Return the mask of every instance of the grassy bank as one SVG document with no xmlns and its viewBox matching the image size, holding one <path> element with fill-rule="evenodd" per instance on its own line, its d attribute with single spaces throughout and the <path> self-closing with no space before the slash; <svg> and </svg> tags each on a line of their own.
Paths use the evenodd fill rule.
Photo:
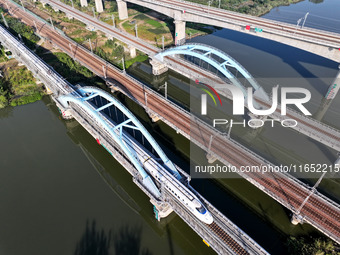
<svg viewBox="0 0 340 255">
<path fill-rule="evenodd" d="M 23 66 L 18 66 L 15 60 L 12 60 L 2 65 L 2 76 L 0 80 L 0 108 L 3 108 L 9 105 L 14 106 L 26 104 L 34 102 L 41 99 L 44 94 L 43 87 L 37 84 L 35 79 L 30 71 Z"/>
<path fill-rule="evenodd" d="M 50 54 L 44 54 L 47 52 L 41 52 L 39 55 L 46 63 L 53 67 L 53 69 L 57 72 L 62 76 L 66 78 L 67 81 L 74 85 L 79 83 L 90 86 L 101 86 L 105 83 L 92 72 L 88 69 L 72 59 L 70 56 L 65 53 L 61 52 L 54 52 Z"/>
<path fill-rule="evenodd" d="M 116 66 L 122 68 L 121 59 L 125 59 L 126 68 L 135 62 L 147 59 L 147 56 L 141 52 L 137 52 L 137 57 L 131 58 L 127 50 L 128 48 L 125 44 L 114 38 L 108 38 L 102 31 L 91 31 L 87 29 L 85 24 L 75 19 L 68 19 L 64 13 L 55 11 L 47 4 L 44 8 L 41 3 L 37 2 L 32 5 L 27 6 L 27 9 L 46 20 L 48 20 L 48 17 L 52 17 L 54 24 L 59 28 L 70 38 L 87 49 L 92 49 L 97 55 Z M 116 9 L 116 2 L 105 3 L 105 12 L 100 14 L 99 18 L 103 21 L 112 24 L 112 14 L 117 16 Z M 75 7 L 90 15 L 93 15 L 92 11 L 88 11 L 94 6 L 94 1 L 89 1 L 89 8 L 82 8 L 79 6 L 79 2 L 75 2 Z M 65 0 L 64 2 L 71 5 L 71 1 Z M 97 12 L 96 15 L 99 15 Z"/>
<path fill-rule="evenodd" d="M 249 14 L 255 16 L 260 16 L 268 12 L 272 9 L 279 6 L 290 5 L 290 4 L 299 2 L 304 0 L 221 0 L 221 4 L 220 8 L 241 13 Z M 202 0 L 187 0 L 187 1 L 201 4 L 206 5 L 208 4 L 208 1 Z M 212 1 L 211 6 L 216 7 L 218 7 L 219 3 L 219 1 Z"/>
<path fill-rule="evenodd" d="M 8 60 L 4 50 L 1 46 L 0 53 L 1 70 L 0 89 L 0 108 L 3 108 L 9 105 L 14 106 L 30 103 L 41 99 L 43 94 L 44 94 L 42 86 L 38 85 L 31 72 L 25 66 L 18 66 L 17 60 Z M 34 32 L 32 28 L 24 24 L 17 19 L 6 14 L 2 8 L 0 8 L 0 12 L 4 14 L 7 23 L 10 31 L 13 35 L 17 36 L 20 34 L 22 41 L 31 49 L 36 49 L 36 44 L 40 38 L 34 34 Z M 0 20 L 1 24 L 5 26 L 3 19 Z"/>
<path fill-rule="evenodd" d="M 36 35 L 34 33 L 34 29 L 29 26 L 26 25 L 19 20 L 10 16 L 0 7 L 0 13 L 3 13 L 9 27 L 9 31 L 14 35 L 17 36 L 20 34 L 21 37 L 26 46 L 27 46 L 31 49 L 34 49 L 36 44 L 39 40 L 40 38 Z M 3 20 L 1 17 L 0 22 L 3 25 L 5 25 Z"/>
</svg>

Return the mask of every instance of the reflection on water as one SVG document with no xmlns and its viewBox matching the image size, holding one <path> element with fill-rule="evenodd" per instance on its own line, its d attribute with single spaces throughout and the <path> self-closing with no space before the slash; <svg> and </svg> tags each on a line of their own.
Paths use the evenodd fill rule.
<svg viewBox="0 0 340 255">
<path fill-rule="evenodd" d="M 331 102 L 325 102 L 324 97 L 329 85 L 333 80 L 338 70 L 338 64 L 334 62 L 289 46 L 252 36 L 225 29 L 221 29 L 210 35 L 202 37 L 196 37 L 190 41 L 207 44 L 218 48 L 229 54 L 244 66 L 268 92 L 278 84 L 282 87 L 302 87 L 311 91 L 312 98 L 307 107 L 312 113 L 315 118 L 339 129 L 340 125 L 340 100 L 339 95 Z M 258 241 L 265 247 L 276 254 L 284 253 L 284 245 L 278 243 L 277 233 L 296 235 L 310 233 L 314 230 L 307 225 L 292 226 L 289 221 L 289 211 L 283 208 L 244 180 L 222 179 L 218 181 L 193 179 L 192 183 L 194 187 L 245 231 Z M 232 129 L 232 137 L 274 163 L 279 164 L 299 164 L 324 162 L 328 164 L 333 164 L 337 158 L 337 152 L 292 130 L 280 127 L 274 128 L 265 127 L 259 130 L 251 130 L 236 127 Z M 269 13 L 265 17 L 284 21 L 296 24 L 296 20 L 300 18 L 310 11 L 306 26 L 313 26 L 316 21 L 319 29 L 327 26 L 330 30 L 339 30 L 339 19 L 338 14 L 335 10 L 340 3 L 336 0 L 330 0 L 316 5 L 307 1 L 288 6 L 276 8 Z M 155 90 L 164 95 L 164 91 L 158 89 L 166 80 L 168 87 L 168 97 L 182 105 L 189 106 L 189 80 L 171 71 L 162 77 L 160 82 L 150 75 L 151 70 L 147 62 L 130 67 L 129 71 L 138 78 L 150 84 Z M 324 179 L 318 189 L 336 201 L 340 201 L 339 179 Z M 234 201 L 230 201 L 229 196 L 235 197 L 258 214 L 255 218 L 248 215 L 240 220 L 240 215 L 248 214 Z M 257 230 L 264 228 L 257 217 L 261 218 L 270 225 L 269 230 L 263 232 L 272 233 L 259 237 Z M 198 149 L 193 154 L 197 157 L 191 158 L 196 164 L 205 161 L 205 153 Z M 305 179 L 304 181 L 312 185 L 317 179 Z M 231 205 L 232 210 L 226 209 L 226 204 Z M 251 219 L 246 223 L 246 218 Z M 313 6 L 318 6 L 316 10 Z"/>
<path fill-rule="evenodd" d="M 0 203 L 3 207 L 0 211 L 0 254 L 14 255 L 19 254 L 104 254 L 156 254 L 213 254 L 212 249 L 205 246 L 202 241 L 184 222 L 174 215 L 158 223 L 154 218 L 151 205 L 147 198 L 133 183 L 129 174 L 75 121 L 66 122 L 61 119 L 53 103 L 46 97 L 44 101 L 20 107 L 0 110 Z M 313 97 L 310 105 L 316 118 L 340 128 L 339 96 L 330 105 L 322 101 L 323 94 L 337 72 L 337 64 L 314 55 L 280 44 L 223 29 L 211 35 L 193 39 L 194 42 L 208 43 L 225 51 L 246 67 L 268 92 L 276 83 L 282 86 L 301 86 L 311 90 Z M 289 223 L 290 212 L 243 179 L 202 180 L 194 179 L 191 184 L 221 211 L 272 254 L 288 254 L 284 244 L 286 235 L 310 234 L 317 232 L 307 224 L 294 226 Z M 265 128 L 253 132 L 238 128 L 232 130 L 232 136 L 273 162 L 306 162 L 319 161 L 334 162 L 337 153 L 290 130 Z M 189 170 L 189 142 L 163 123 L 151 123 L 145 111 L 118 93 L 119 99 L 127 105 L 140 119 L 173 161 L 185 169 Z M 151 76 L 150 66 L 145 62 L 131 67 L 129 71 L 141 80 L 145 80 L 159 93 L 164 94 L 163 84 L 167 82 L 169 99 L 185 107 L 189 106 L 189 80 L 171 71 L 159 77 Z M 336 7 L 339 1 L 330 0 L 316 5 L 307 1 L 287 7 L 280 7 L 266 15 L 282 16 L 289 7 L 290 13 L 298 12 L 291 20 L 301 16 L 307 10 L 302 7 L 309 3 L 313 6 L 318 6 L 321 12 L 328 8 L 329 15 L 313 13 L 328 18 L 325 27 L 334 16 L 329 3 Z M 321 182 L 320 190 L 336 199 L 340 199 L 339 184 L 335 178 Z M 198 149 L 194 161 L 198 162 L 205 159 L 204 151 Z M 313 22 L 312 13 L 306 24 Z"/>
<path fill-rule="evenodd" d="M 316 4 L 322 3 L 325 1 L 323 0 L 310 0 L 308 1 Z"/>
<path fill-rule="evenodd" d="M 126 254 L 133 254 L 139 246 L 140 254 L 169 254 L 170 250 L 177 254 L 188 254 L 192 251 L 198 254 L 213 254 L 210 248 L 206 247 L 197 235 L 182 221 L 174 215 L 159 223 L 154 217 L 149 199 L 133 183 L 130 175 L 75 121 L 63 121 L 54 104 L 45 96 L 44 101 L 14 108 L 10 111 L 0 110 L 0 116 L 12 112 L 8 117 L 0 119 L 1 144 L 0 149 L 0 202 L 2 206 L 0 213 L 0 254 L 12 255 L 21 254 L 122 254 L 114 251 L 126 251 Z M 181 232 L 171 236 L 172 244 L 168 243 L 168 234 Z M 169 224 L 170 232 L 163 226 Z M 133 226 L 139 226 L 136 230 Z"/>
</svg>

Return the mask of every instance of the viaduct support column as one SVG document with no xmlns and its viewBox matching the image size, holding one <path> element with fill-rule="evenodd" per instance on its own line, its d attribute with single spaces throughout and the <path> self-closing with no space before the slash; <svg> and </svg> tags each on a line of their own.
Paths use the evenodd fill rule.
<svg viewBox="0 0 340 255">
<path fill-rule="evenodd" d="M 125 52 L 129 54 L 131 58 L 135 58 L 137 54 L 136 49 L 135 47 L 128 45 L 130 46 L 125 47 L 124 45 L 124 52 Z"/>
<path fill-rule="evenodd" d="M 127 3 L 122 0 L 116 0 L 118 9 L 119 19 L 122 20 L 127 19 L 128 17 Z"/>
<path fill-rule="evenodd" d="M 185 43 L 185 32 L 186 22 L 182 20 L 174 20 L 175 28 L 175 45 L 181 45 Z"/>
<path fill-rule="evenodd" d="M 297 214 L 293 214 L 291 218 L 291 222 L 293 225 L 302 224 L 303 222 L 303 218 L 302 216 Z"/>
<path fill-rule="evenodd" d="M 80 0 L 80 3 L 81 7 L 87 7 L 88 5 L 87 0 Z"/>
<path fill-rule="evenodd" d="M 159 75 L 168 71 L 168 67 L 164 64 L 155 60 L 152 60 L 151 58 L 150 63 L 152 67 L 152 71 L 153 75 Z"/>
<path fill-rule="evenodd" d="M 330 100 L 335 98 L 340 88 L 340 70 L 337 74 L 336 78 L 334 80 L 330 86 L 326 95 L 325 96 L 326 99 L 330 99 Z M 340 69 L 340 64 L 338 68 Z"/>
<path fill-rule="evenodd" d="M 136 56 L 136 48 L 132 46 L 129 47 L 130 56 L 133 58 L 137 57 Z"/>
<path fill-rule="evenodd" d="M 103 12 L 104 8 L 103 10 L 103 4 L 102 0 L 95 0 L 96 11 L 99 13 Z"/>
</svg>

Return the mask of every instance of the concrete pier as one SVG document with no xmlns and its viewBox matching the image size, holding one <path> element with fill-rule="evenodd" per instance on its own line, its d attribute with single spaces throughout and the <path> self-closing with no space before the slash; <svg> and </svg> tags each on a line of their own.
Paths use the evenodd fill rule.
<svg viewBox="0 0 340 255">
<path fill-rule="evenodd" d="M 86 28 L 87 30 L 92 31 L 96 31 L 97 29 L 97 28 L 91 25 L 87 25 Z"/>
<path fill-rule="evenodd" d="M 57 108 L 58 106 L 59 111 L 61 114 L 63 119 L 68 120 L 73 119 L 72 111 L 69 107 L 69 109 L 67 109 L 61 105 L 57 99 L 52 95 L 51 97 L 56 104 Z"/>
<path fill-rule="evenodd" d="M 262 127 L 264 125 L 264 121 L 269 117 L 267 116 L 259 116 L 249 112 L 248 115 L 250 118 L 248 122 L 250 128 L 251 127 L 253 129 L 257 129 Z"/>
<path fill-rule="evenodd" d="M 181 45 L 185 43 L 185 32 L 186 22 L 182 20 L 174 20 L 175 28 L 175 45 Z"/>
<path fill-rule="evenodd" d="M 87 0 L 80 0 L 80 3 L 81 7 L 87 7 L 88 5 Z"/>
<path fill-rule="evenodd" d="M 104 11 L 103 2 L 102 0 L 95 0 L 96 11 L 99 13 L 103 12 Z"/>
<path fill-rule="evenodd" d="M 47 94 L 49 95 L 53 94 L 53 92 L 49 87 L 45 86 L 44 86 Z M 40 80 L 38 81 L 42 83 Z"/>
<path fill-rule="evenodd" d="M 168 71 L 168 67 L 164 64 L 155 60 L 152 60 L 151 58 L 150 63 L 152 67 L 152 71 L 153 75 L 159 75 L 164 73 Z"/>
<path fill-rule="evenodd" d="M 167 203 L 161 202 L 161 203 L 152 199 L 150 201 L 152 205 L 153 203 L 154 209 L 154 213 L 157 220 L 159 221 L 163 218 L 165 218 L 173 212 L 173 210 L 169 204 Z"/>
<path fill-rule="evenodd" d="M 148 114 L 152 121 L 153 122 L 157 122 L 159 119 L 160 121 L 160 119 L 159 115 L 153 112 L 149 111 L 147 111 Z"/>
<path fill-rule="evenodd" d="M 72 15 L 68 14 L 66 14 L 66 17 L 71 20 L 71 19 L 75 19 L 74 18 Z"/>
<path fill-rule="evenodd" d="M 331 84 L 329 88 L 325 97 L 325 98 L 330 100 L 335 98 L 340 88 L 340 71 L 339 69 L 339 72 L 338 72 L 336 77 L 332 83 Z M 339 66 L 338 68 L 340 69 L 340 65 Z"/>
<path fill-rule="evenodd" d="M 134 58 L 136 57 L 136 48 L 131 46 L 129 47 L 130 55 L 133 59 Z"/>
<path fill-rule="evenodd" d="M 294 225 L 296 225 L 300 223 L 301 225 L 303 222 L 303 217 L 301 215 L 293 214 L 291 219 L 291 223 Z"/>
<path fill-rule="evenodd" d="M 127 46 L 129 47 L 124 47 L 124 51 L 128 53 L 129 53 L 129 54 L 131 57 L 132 58 L 136 57 L 136 48 L 132 46 Z"/>
<path fill-rule="evenodd" d="M 206 156 L 207 159 L 209 164 L 210 164 L 214 163 L 217 159 L 215 156 L 210 153 L 207 153 Z"/>
<path fill-rule="evenodd" d="M 121 0 L 116 0 L 118 9 L 119 19 L 122 20 L 127 19 L 128 17 L 127 3 L 125 1 Z"/>
<path fill-rule="evenodd" d="M 321 104 L 320 105 L 318 109 L 313 115 L 314 119 L 319 120 L 317 121 L 322 121 L 323 118 L 332 102 L 332 100 L 329 100 L 325 98 L 322 98 Z"/>
</svg>

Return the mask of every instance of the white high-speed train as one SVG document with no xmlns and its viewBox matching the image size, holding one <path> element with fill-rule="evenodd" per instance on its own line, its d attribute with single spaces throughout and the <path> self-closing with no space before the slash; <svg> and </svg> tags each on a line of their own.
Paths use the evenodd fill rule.
<svg viewBox="0 0 340 255">
<path fill-rule="evenodd" d="M 128 134 L 124 133 L 124 136 L 127 146 L 136 151 L 136 155 L 141 163 L 143 164 L 145 170 L 155 179 L 162 183 L 164 188 L 174 195 L 176 197 L 178 202 L 179 202 L 188 209 L 199 219 L 205 223 L 210 225 L 213 221 L 213 218 L 211 214 L 205 207 L 203 204 L 191 190 L 177 179 L 164 167 L 159 163 L 157 161 L 151 153 L 146 150 L 141 148 L 141 146 L 138 142 L 131 138 Z"/>
</svg>

